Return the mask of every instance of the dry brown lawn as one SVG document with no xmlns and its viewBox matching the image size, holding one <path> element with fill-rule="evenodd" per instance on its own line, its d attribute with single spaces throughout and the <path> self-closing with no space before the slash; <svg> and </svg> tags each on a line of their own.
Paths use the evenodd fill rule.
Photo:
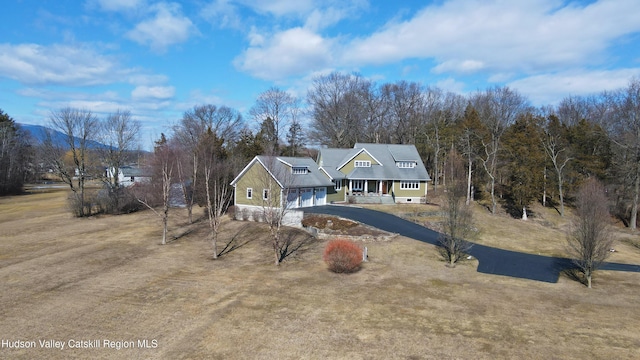
<svg viewBox="0 0 640 360">
<path fill-rule="evenodd" d="M 445 266 L 432 246 L 398 236 L 390 241 L 367 241 L 370 259 L 357 274 L 341 275 L 328 272 L 321 259 L 324 242 L 314 240 L 286 259 L 280 267 L 274 266 L 264 226 L 228 220 L 224 224 L 223 242 L 234 238 L 243 245 L 218 260 L 211 260 L 211 247 L 203 225 L 187 226 L 183 212 L 175 210 L 171 230 L 177 239 L 164 246 L 159 245 L 161 230 L 155 216 L 149 211 L 119 216 L 101 216 L 88 219 L 71 218 L 65 206 L 65 191 L 54 191 L 0 199 L 0 341 L 36 341 L 36 348 L 21 349 L 0 348 L 0 358 L 49 359 L 87 358 L 239 359 L 638 359 L 640 338 L 640 273 L 597 272 L 592 290 L 563 276 L 554 284 L 476 273 L 476 262 L 466 262 L 452 269 Z M 68 349 L 69 340 L 99 340 L 100 348 Z M 545 226 L 533 223 L 527 228 L 515 220 L 510 221 L 517 227 L 504 233 L 544 231 Z M 118 350 L 104 347 L 104 340 L 136 343 L 136 347 Z M 41 348 L 38 340 L 57 340 L 65 342 L 64 350 Z M 640 263 L 640 249 L 628 244 L 628 258 Z M 520 238 L 499 240 L 517 249 Z M 156 348 L 139 348 L 136 341 L 145 339 Z M 553 245 L 540 245 L 539 249 L 553 253 L 558 250 Z M 638 235 L 629 234 L 632 242 Z"/>
</svg>

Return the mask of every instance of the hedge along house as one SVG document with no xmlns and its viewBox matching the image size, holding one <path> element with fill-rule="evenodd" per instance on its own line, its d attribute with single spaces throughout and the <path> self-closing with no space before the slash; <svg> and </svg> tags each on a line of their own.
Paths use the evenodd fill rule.
<svg viewBox="0 0 640 360">
<path fill-rule="evenodd" d="M 333 184 L 319 169 L 316 163 L 310 158 L 263 156 L 256 156 L 238 175 L 231 183 L 234 188 L 234 202 L 237 213 L 252 211 L 262 211 L 266 208 L 281 207 L 285 209 L 292 209 L 326 204 L 328 188 L 333 189 Z"/>
<path fill-rule="evenodd" d="M 334 184 L 334 190 L 326 199 L 331 202 L 337 202 L 346 201 L 349 196 L 370 196 L 389 197 L 395 202 L 420 202 L 427 194 L 427 184 L 431 179 L 414 145 L 388 144 L 372 144 L 356 143 L 353 149 L 343 149 L 329 148 L 320 150 L 317 163 L 323 171 Z"/>
</svg>

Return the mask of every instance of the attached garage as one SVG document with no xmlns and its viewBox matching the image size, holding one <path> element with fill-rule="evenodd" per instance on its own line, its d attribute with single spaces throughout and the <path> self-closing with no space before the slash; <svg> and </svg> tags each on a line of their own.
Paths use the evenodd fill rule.
<svg viewBox="0 0 640 360">
<path fill-rule="evenodd" d="M 304 189 L 300 189 L 300 207 L 310 207 L 314 205 L 314 199 L 313 188 L 302 188 Z"/>
<path fill-rule="evenodd" d="M 290 189 L 288 190 L 287 199 L 287 208 L 291 209 L 292 208 L 297 208 L 298 206 L 298 189 Z"/>
<path fill-rule="evenodd" d="M 319 187 L 315 189 L 315 205 L 325 205 L 326 203 L 326 187 Z"/>
</svg>

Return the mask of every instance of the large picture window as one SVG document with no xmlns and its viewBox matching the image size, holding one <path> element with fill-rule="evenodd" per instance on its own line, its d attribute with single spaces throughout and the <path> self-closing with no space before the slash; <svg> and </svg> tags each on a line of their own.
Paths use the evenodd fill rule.
<svg viewBox="0 0 640 360">
<path fill-rule="evenodd" d="M 401 181 L 400 184 L 400 189 L 407 190 L 416 190 L 420 189 L 420 183 L 417 181 Z"/>
<path fill-rule="evenodd" d="M 364 180 L 353 180 L 352 183 L 352 191 L 363 191 L 364 189 Z"/>
</svg>

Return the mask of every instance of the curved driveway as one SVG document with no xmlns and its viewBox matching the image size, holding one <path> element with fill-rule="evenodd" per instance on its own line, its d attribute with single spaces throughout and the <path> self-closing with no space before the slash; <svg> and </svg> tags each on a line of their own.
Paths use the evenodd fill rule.
<svg viewBox="0 0 640 360">
<path fill-rule="evenodd" d="M 575 267 L 570 259 L 544 256 L 500 249 L 474 243 L 468 253 L 478 259 L 479 263 L 477 271 L 483 273 L 515 277 L 553 283 L 557 282 L 561 271 Z M 302 209 L 306 212 L 333 215 L 354 220 L 388 232 L 394 233 L 437 246 L 439 233 L 393 215 L 377 211 L 355 207 L 326 205 Z M 640 272 L 640 265 L 635 265 L 615 263 L 604 263 L 599 269 L 621 271 Z"/>
</svg>

